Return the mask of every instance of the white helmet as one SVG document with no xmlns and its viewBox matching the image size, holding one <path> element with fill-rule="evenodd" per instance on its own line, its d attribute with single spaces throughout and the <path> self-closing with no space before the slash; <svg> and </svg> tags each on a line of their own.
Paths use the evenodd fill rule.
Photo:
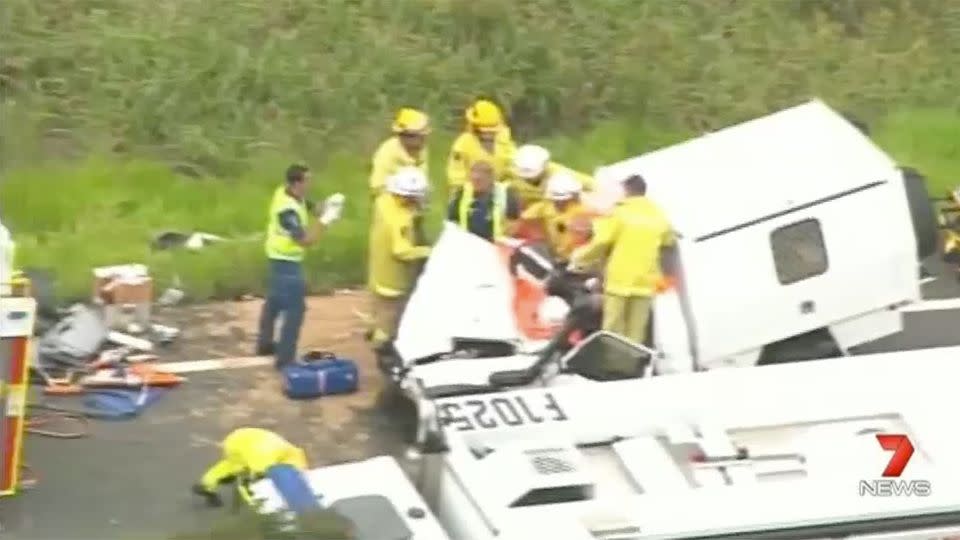
<svg viewBox="0 0 960 540">
<path fill-rule="evenodd" d="M 582 189 L 581 183 L 571 174 L 565 171 L 561 171 L 554 174 L 549 178 L 546 187 L 546 195 L 548 199 L 555 201 L 564 201 L 569 200 L 581 193 Z"/>
<path fill-rule="evenodd" d="M 544 172 L 551 157 L 549 151 L 542 147 L 537 145 L 522 145 L 516 152 L 513 163 L 515 172 L 521 179 L 532 179 L 538 177 Z"/>
<path fill-rule="evenodd" d="M 429 186 L 426 176 L 420 168 L 407 166 L 399 169 L 387 179 L 386 186 L 388 192 L 399 196 L 421 198 L 425 196 Z"/>
<path fill-rule="evenodd" d="M 569 306 L 563 298 L 556 296 L 548 296 L 539 304 L 537 315 L 540 323 L 549 326 L 558 326 L 563 324 L 570 310 Z"/>
</svg>

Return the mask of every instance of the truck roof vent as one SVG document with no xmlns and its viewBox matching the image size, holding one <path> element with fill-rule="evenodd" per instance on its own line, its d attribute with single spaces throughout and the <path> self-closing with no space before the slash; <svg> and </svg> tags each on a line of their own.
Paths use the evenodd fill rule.
<svg viewBox="0 0 960 540">
<path fill-rule="evenodd" d="M 594 538 L 600 540 L 641 540 L 641 531 L 639 527 L 633 526 L 626 526 L 628 527 L 623 527 L 604 529 L 595 529 L 590 531 L 593 537 Z"/>
<path fill-rule="evenodd" d="M 484 468 L 501 479 L 494 488 L 509 507 L 518 507 L 589 500 L 593 497 L 594 484 L 591 476 L 581 464 L 584 458 L 577 447 L 564 443 L 547 446 L 528 447 L 524 445 L 503 445 L 482 460 Z"/>
<path fill-rule="evenodd" d="M 538 449 L 536 450 L 528 450 L 524 453 L 531 457 L 529 461 L 538 474 L 545 475 L 577 472 L 577 465 L 570 460 L 566 458 L 564 450 L 560 449 Z"/>
</svg>

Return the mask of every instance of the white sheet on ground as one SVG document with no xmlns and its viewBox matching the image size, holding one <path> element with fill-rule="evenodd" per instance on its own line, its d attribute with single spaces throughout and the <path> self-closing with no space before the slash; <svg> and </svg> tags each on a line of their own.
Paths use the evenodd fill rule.
<svg viewBox="0 0 960 540">
<path fill-rule="evenodd" d="M 450 223 L 445 223 L 443 232 L 435 245 L 401 318 L 395 343 L 396 350 L 406 364 L 421 358 L 453 351 L 453 338 L 475 338 L 491 340 L 518 341 L 521 337 L 512 307 L 514 291 L 512 280 L 496 246 Z"/>
</svg>

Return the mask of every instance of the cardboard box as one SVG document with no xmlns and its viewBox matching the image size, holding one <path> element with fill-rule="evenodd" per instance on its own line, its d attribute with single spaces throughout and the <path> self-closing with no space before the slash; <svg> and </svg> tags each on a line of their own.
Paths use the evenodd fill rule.
<svg viewBox="0 0 960 540">
<path fill-rule="evenodd" d="M 98 303 L 121 304 L 151 302 L 153 297 L 153 285 L 146 266 L 138 264 L 124 265 L 94 268 L 93 300 Z"/>
<path fill-rule="evenodd" d="M 151 277 L 132 279 L 118 279 L 108 282 L 105 286 L 100 289 L 100 299 L 106 304 L 122 305 L 129 304 L 143 304 L 152 302 L 153 294 L 153 282 Z"/>
</svg>

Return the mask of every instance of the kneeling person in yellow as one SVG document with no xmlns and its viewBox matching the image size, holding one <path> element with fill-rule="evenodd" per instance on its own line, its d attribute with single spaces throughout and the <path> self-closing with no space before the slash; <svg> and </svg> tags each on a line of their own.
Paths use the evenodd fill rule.
<svg viewBox="0 0 960 540">
<path fill-rule="evenodd" d="M 237 481 L 243 487 L 264 477 L 272 466 L 290 465 L 304 472 L 308 467 L 305 452 L 274 432 L 257 428 L 240 428 L 230 433 L 222 442 L 222 457 L 204 473 L 199 483 L 194 485 L 192 489 L 194 493 L 205 498 L 210 506 L 222 506 L 222 501 L 217 491 L 219 485 Z"/>
<path fill-rule="evenodd" d="M 422 170 L 425 177 L 429 178 L 428 171 L 428 154 L 426 144 L 426 139 L 430 132 L 429 117 L 424 113 L 418 110 L 410 108 L 403 108 L 398 113 L 392 127 L 393 136 L 382 143 L 375 152 L 372 162 L 372 170 L 369 182 L 371 194 L 374 198 L 385 190 L 386 179 L 402 167 L 415 167 Z"/>
<path fill-rule="evenodd" d="M 386 190 L 376 199 L 369 239 L 368 266 L 368 287 L 371 293 L 374 327 L 371 336 L 374 346 L 378 349 L 388 344 L 393 339 L 404 300 L 414 282 L 416 264 L 429 256 L 430 247 L 417 245 L 414 224 L 423 198 L 427 192 L 428 184 L 426 177 L 420 169 L 407 167 L 399 170 L 387 179 Z"/>
<path fill-rule="evenodd" d="M 498 182 L 509 180 L 510 168 L 516 148 L 510 129 L 505 123 L 502 113 L 497 105 L 487 100 L 477 100 L 465 113 L 467 128 L 453 143 L 447 166 L 448 194 L 452 194 L 458 189 L 468 183 L 470 167 L 478 161 L 490 162 L 494 170 L 494 180 Z"/>
<path fill-rule="evenodd" d="M 525 209 L 530 205 L 544 200 L 548 179 L 561 172 L 566 173 L 576 179 L 583 191 L 591 191 L 595 189 L 595 181 L 592 176 L 579 172 L 552 161 L 550 152 L 541 146 L 529 144 L 520 147 L 516 152 L 513 162 L 511 183 L 520 201 L 521 207 Z"/>
<path fill-rule="evenodd" d="M 548 200 L 536 202 L 523 211 L 517 224 L 536 223 L 545 233 L 553 254 L 559 262 L 564 263 L 569 260 L 571 254 L 578 243 L 576 221 L 588 218 L 588 210 L 580 201 L 582 185 L 575 177 L 564 171 L 553 174 L 546 183 L 546 195 Z"/>
<path fill-rule="evenodd" d="M 662 278 L 661 250 L 673 246 L 675 242 L 670 224 L 664 212 L 652 201 L 646 197 L 646 183 L 640 175 L 633 175 L 624 180 L 625 198 L 617 204 L 610 216 L 596 220 L 594 224 L 594 235 L 590 242 L 574 251 L 571 258 L 570 269 L 575 271 L 603 256 L 607 256 L 604 282 L 603 329 L 620 335 L 637 343 L 644 343 L 653 297 Z M 636 366 L 623 365 L 623 358 L 606 358 L 608 370 L 633 375 Z"/>
</svg>

